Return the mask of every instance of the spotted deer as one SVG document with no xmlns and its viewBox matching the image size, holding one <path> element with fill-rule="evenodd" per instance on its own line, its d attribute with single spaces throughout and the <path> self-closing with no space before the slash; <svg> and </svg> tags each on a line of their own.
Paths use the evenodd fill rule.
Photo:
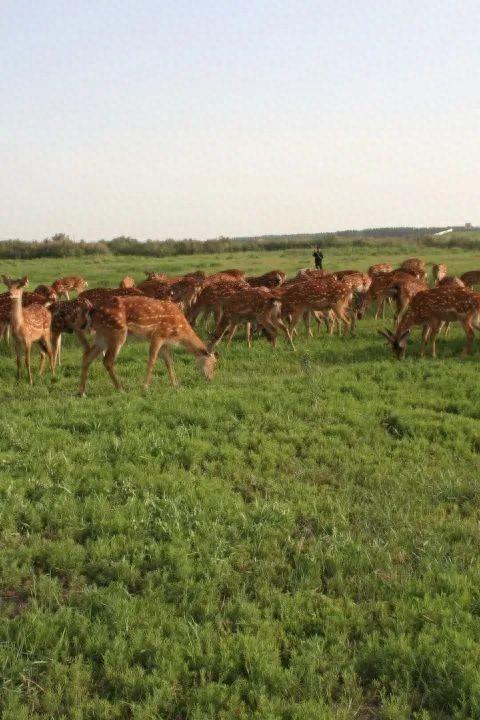
<svg viewBox="0 0 480 720">
<path fill-rule="evenodd" d="M 460 278 L 466 286 L 472 287 L 480 284 L 480 270 L 471 270 L 473 271 L 468 271 L 462 274 Z"/>
<path fill-rule="evenodd" d="M 90 345 L 86 337 L 86 333 L 89 329 L 90 325 L 90 313 L 94 306 L 91 301 L 84 297 L 80 297 L 75 299 L 55 302 L 50 308 L 50 312 L 52 317 L 51 328 L 51 339 L 54 358 L 54 365 L 61 365 L 61 341 L 63 333 L 74 333 L 84 352 L 89 349 Z"/>
<path fill-rule="evenodd" d="M 417 292 L 428 288 L 426 282 L 418 279 L 412 274 L 397 270 L 390 273 L 380 273 L 373 276 L 371 284 L 369 288 L 364 294 L 358 308 L 357 314 L 359 319 L 363 317 L 372 303 L 376 302 L 376 308 L 375 319 L 378 319 L 380 312 L 384 315 L 386 300 L 393 299 L 396 303 L 396 316 L 398 316 L 407 306 L 413 296 Z"/>
<path fill-rule="evenodd" d="M 227 336 L 227 345 L 229 345 L 239 325 L 246 325 L 247 345 L 251 348 L 251 326 L 255 325 L 262 329 L 271 343 L 275 346 L 278 328 L 282 330 L 293 347 L 290 334 L 280 315 L 281 307 L 277 298 L 265 287 L 253 288 L 247 287 L 223 298 L 221 318 L 216 327 L 209 346 L 211 352 L 226 334 Z"/>
<path fill-rule="evenodd" d="M 382 273 L 389 273 L 393 271 L 393 266 L 389 263 L 378 263 L 369 267 L 368 274 L 372 277 L 375 275 Z"/>
<path fill-rule="evenodd" d="M 281 313 L 283 318 L 290 318 L 290 335 L 292 336 L 300 320 L 307 312 L 320 311 L 327 314 L 331 311 L 334 317 L 338 321 L 340 329 L 342 322 L 347 327 L 351 327 L 351 319 L 349 315 L 349 307 L 353 297 L 353 291 L 347 282 L 330 279 L 321 278 L 317 280 L 307 280 L 277 289 L 277 294 L 281 303 Z"/>
<path fill-rule="evenodd" d="M 261 287 L 272 288 L 277 287 L 283 284 L 286 280 L 286 274 L 283 272 L 278 270 L 274 270 L 266 273 L 262 275 L 254 277 L 247 277 L 246 280 L 251 287 Z"/>
<path fill-rule="evenodd" d="M 35 302 L 23 308 L 22 301 L 24 289 L 28 283 L 27 277 L 16 280 L 4 275 L 2 279 L 9 291 L 12 302 L 11 309 L 11 325 L 15 343 L 17 370 L 17 380 L 21 379 L 21 355 L 23 350 L 30 385 L 33 384 L 31 368 L 31 346 L 35 341 L 39 344 L 41 356 L 39 374 L 43 372 L 46 356 L 48 356 L 52 373 L 55 371 L 51 343 L 51 313 L 41 304 Z"/>
<path fill-rule="evenodd" d="M 205 283 L 202 287 L 195 301 L 191 306 L 188 312 L 188 318 L 193 327 L 195 325 L 198 317 L 203 314 L 205 324 L 212 313 L 216 327 L 221 318 L 222 306 L 225 298 L 234 294 L 240 290 L 246 289 L 250 286 L 244 281 L 236 281 L 231 278 L 227 280 L 223 278 L 218 280 L 214 283 Z"/>
<path fill-rule="evenodd" d="M 76 292 L 79 294 L 83 292 L 88 286 L 87 280 L 80 276 L 68 276 L 57 280 L 51 285 L 59 298 L 64 297 L 68 300 L 70 292 Z"/>
<path fill-rule="evenodd" d="M 448 269 L 446 264 L 442 263 L 438 264 L 434 264 L 432 267 L 432 278 L 434 286 L 439 285 L 447 275 L 447 271 Z"/>
<path fill-rule="evenodd" d="M 415 258 L 409 258 L 402 262 L 399 269 L 412 275 L 421 280 L 426 280 L 425 263 L 422 259 L 413 257 Z"/>
<path fill-rule="evenodd" d="M 135 281 L 132 277 L 128 276 L 126 276 L 120 281 L 119 286 L 120 289 L 125 289 L 134 288 L 135 286 Z"/>
<path fill-rule="evenodd" d="M 462 356 L 470 354 L 474 338 L 474 329 L 480 328 L 480 293 L 455 286 L 448 286 L 443 288 L 439 287 L 422 291 L 416 294 L 394 332 L 387 330 L 378 332 L 386 338 L 391 346 L 396 357 L 401 360 L 405 356 L 408 338 L 412 327 L 416 325 L 421 325 L 423 329 L 422 334 L 421 353 L 423 357 L 426 341 L 431 337 L 432 347 L 432 357 L 436 357 L 436 338 L 443 322 L 459 321 L 463 326 L 467 339 L 466 345 L 462 351 Z"/>
<path fill-rule="evenodd" d="M 116 389 L 122 390 L 122 385 L 116 374 L 114 364 L 117 356 L 129 334 L 150 341 L 150 352 L 146 375 L 142 387 L 147 390 L 151 382 L 154 367 L 159 353 L 163 356 L 172 385 L 177 387 L 178 383 L 169 349 L 170 345 L 180 345 L 197 358 L 197 362 L 207 380 L 213 377 L 216 361 L 215 355 L 209 352 L 202 340 L 198 337 L 177 305 L 170 301 L 162 301 L 143 296 L 111 296 L 95 307 L 91 313 L 91 325 L 96 334 L 93 346 L 84 353 L 83 357 L 79 390 L 80 396 L 84 395 L 88 371 L 91 364 L 100 354 L 104 353 L 103 363 Z"/>
<path fill-rule="evenodd" d="M 9 292 L 0 294 L 0 339 L 4 338 L 9 342 L 12 310 L 13 302 Z M 23 292 L 22 297 L 22 306 L 27 307 L 35 303 L 47 307 L 53 303 L 57 297 L 52 288 L 49 291 L 43 294 L 36 292 Z M 5 278 L 12 279 L 8 276 L 2 276 Z"/>
</svg>

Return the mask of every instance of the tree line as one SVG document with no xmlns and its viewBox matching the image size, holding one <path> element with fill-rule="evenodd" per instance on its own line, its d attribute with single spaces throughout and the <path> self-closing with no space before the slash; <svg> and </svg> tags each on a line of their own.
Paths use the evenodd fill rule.
<svg viewBox="0 0 480 720">
<path fill-rule="evenodd" d="M 456 247 L 475 250 L 480 249 L 480 235 L 479 231 L 458 232 L 438 237 L 432 235 L 440 228 L 375 228 L 358 231 L 348 230 L 331 233 L 323 233 L 230 238 L 224 237 L 202 241 L 193 239 L 175 240 L 171 239 L 140 241 L 132 237 L 122 236 L 107 240 L 101 240 L 96 242 L 74 241 L 66 234 L 60 233 L 40 241 L 23 241 L 19 239 L 0 240 L 0 259 L 25 259 L 55 257 L 76 257 L 90 255 L 134 255 L 150 257 L 163 257 L 167 256 L 241 252 L 262 250 L 269 251 L 309 248 L 318 244 L 325 248 L 350 246 L 365 247 L 385 246 L 389 247 L 402 246 L 406 244 L 427 247 Z"/>
</svg>

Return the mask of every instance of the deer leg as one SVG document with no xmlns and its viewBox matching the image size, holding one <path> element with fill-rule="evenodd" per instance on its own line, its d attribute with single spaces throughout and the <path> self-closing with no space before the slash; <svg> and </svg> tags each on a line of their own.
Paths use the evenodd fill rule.
<svg viewBox="0 0 480 720">
<path fill-rule="evenodd" d="M 161 337 L 158 338 L 154 336 L 151 341 L 149 355 L 149 357 L 145 379 L 141 389 L 147 390 L 151 383 L 154 368 L 157 358 L 159 352 L 161 348 L 163 341 Z"/>
<path fill-rule="evenodd" d="M 229 330 L 232 324 L 223 316 L 221 320 L 216 327 L 209 347 L 209 352 L 212 352 L 216 346 L 221 340 L 227 330 Z"/>
<path fill-rule="evenodd" d="M 467 341 L 465 346 L 461 353 L 461 356 L 464 357 L 470 354 L 472 349 L 472 346 L 474 338 L 474 331 L 471 322 L 470 318 L 466 318 L 461 322 L 467 337 Z"/>
<path fill-rule="evenodd" d="M 115 371 L 114 363 L 115 359 L 119 352 L 123 344 L 124 340 L 113 344 L 108 347 L 103 359 L 103 364 L 109 375 L 114 385 L 117 390 L 122 391 L 123 387 Z"/>
<path fill-rule="evenodd" d="M 250 350 L 252 343 L 252 326 L 251 322 L 247 322 L 246 325 L 246 338 L 248 347 Z"/>
<path fill-rule="evenodd" d="M 15 338 L 15 350 L 16 354 L 17 376 L 17 381 L 21 379 L 21 345 L 20 341 Z"/>
<path fill-rule="evenodd" d="M 94 344 L 92 347 L 85 351 L 83 355 L 81 373 L 79 389 L 78 393 L 81 397 L 85 395 L 85 386 L 89 368 L 92 363 L 105 349 L 100 345 Z"/>
<path fill-rule="evenodd" d="M 313 337 L 313 334 L 311 329 L 311 325 L 310 310 L 309 312 L 308 310 L 304 312 L 303 317 L 306 330 L 308 338 L 309 337 Z"/>
<path fill-rule="evenodd" d="M 47 355 L 47 348 L 43 338 L 38 340 L 38 341 L 40 352 L 39 375 L 42 375 L 44 370 L 45 362 Z"/>
<path fill-rule="evenodd" d="M 33 380 L 31 370 L 31 344 L 25 342 L 24 347 L 25 359 L 25 363 L 27 370 L 30 385 L 33 385 Z"/>
<path fill-rule="evenodd" d="M 296 328 L 301 317 L 302 317 L 303 313 L 303 309 L 301 308 L 297 308 L 292 312 L 290 324 L 290 332 L 292 337 L 294 332 L 296 332 Z"/>
<path fill-rule="evenodd" d="M 169 349 L 166 345 L 160 348 L 160 353 L 166 365 L 170 380 L 173 387 L 178 387 L 180 384 L 175 372 L 173 361 Z"/>
<path fill-rule="evenodd" d="M 238 327 L 237 324 L 232 324 L 227 334 L 227 339 L 226 346 L 229 347 L 233 338 L 235 335 Z M 249 327 L 247 324 L 247 342 L 249 349 L 251 346 L 251 339 L 249 333 Z"/>
<path fill-rule="evenodd" d="M 280 317 L 277 321 L 277 324 L 281 329 L 284 333 L 291 346 L 294 351 L 296 349 L 295 348 L 291 334 L 287 326 L 284 322 Z"/>
</svg>

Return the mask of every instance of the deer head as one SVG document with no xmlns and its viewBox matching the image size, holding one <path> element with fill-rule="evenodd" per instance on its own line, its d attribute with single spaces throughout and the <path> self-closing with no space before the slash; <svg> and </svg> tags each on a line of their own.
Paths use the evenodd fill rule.
<svg viewBox="0 0 480 720">
<path fill-rule="evenodd" d="M 6 275 L 2 275 L 2 280 L 9 290 L 11 298 L 18 298 L 22 296 L 24 289 L 28 284 L 28 277 L 26 276 L 17 280 L 13 280 L 10 276 Z"/>
<path fill-rule="evenodd" d="M 397 336 L 387 329 L 383 331 L 379 329 L 378 333 L 386 338 L 387 342 L 391 345 L 393 351 L 398 360 L 402 360 L 405 356 L 408 338 L 411 330 L 406 330 L 397 337 Z"/>
<path fill-rule="evenodd" d="M 205 353 L 198 356 L 197 359 L 197 364 L 207 380 L 211 380 L 213 377 L 218 357 L 217 353 L 205 351 Z"/>
</svg>

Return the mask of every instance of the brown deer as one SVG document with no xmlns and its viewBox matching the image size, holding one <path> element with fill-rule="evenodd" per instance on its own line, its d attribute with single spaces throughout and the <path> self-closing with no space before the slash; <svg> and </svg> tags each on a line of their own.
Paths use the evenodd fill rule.
<svg viewBox="0 0 480 720">
<path fill-rule="evenodd" d="M 246 324 L 247 334 L 247 342 L 249 349 L 251 346 L 251 325 L 254 324 L 262 329 L 271 343 L 275 346 L 278 327 L 282 329 L 289 341 L 293 345 L 289 331 L 280 316 L 280 304 L 276 297 L 265 287 L 253 288 L 249 287 L 224 297 L 222 304 L 222 315 L 216 327 L 209 346 L 211 352 L 227 333 L 227 345 L 229 345 L 239 325 Z"/>
<path fill-rule="evenodd" d="M 396 301 L 397 309 L 396 314 L 398 315 L 406 306 L 415 293 L 428 287 L 425 281 L 419 280 L 411 274 L 403 271 L 396 270 L 389 273 L 380 273 L 373 275 L 371 284 L 369 288 L 364 294 L 359 305 L 357 313 L 358 318 L 361 319 L 365 314 L 372 302 L 376 302 L 377 307 L 375 317 L 377 320 L 380 313 L 384 316 L 385 304 L 387 300 L 392 299 Z"/>
<path fill-rule="evenodd" d="M 393 271 L 393 266 L 389 263 L 378 263 L 369 267 L 368 274 L 372 277 L 375 275 L 382 273 L 389 273 Z"/>
<path fill-rule="evenodd" d="M 57 280 L 51 285 L 59 298 L 64 297 L 68 300 L 69 298 L 69 293 L 73 292 L 82 293 L 88 286 L 87 280 L 80 276 L 68 276 Z"/>
<path fill-rule="evenodd" d="M 10 330 L 10 325 L 13 302 L 9 292 L 0 294 L 0 339 L 4 338 L 9 342 Z M 41 294 L 36 292 L 23 292 L 22 299 L 22 306 L 27 307 L 35 303 L 48 307 L 57 298 L 56 293 L 52 290 L 45 294 Z M 10 279 L 12 279 L 8 276 L 2 276 Z"/>
<path fill-rule="evenodd" d="M 50 308 L 50 312 L 52 317 L 51 326 L 51 340 L 54 358 L 54 365 L 60 365 L 61 341 L 63 333 L 74 333 L 79 343 L 85 352 L 90 347 L 85 334 L 88 330 L 90 326 L 90 313 L 94 306 L 92 302 L 82 296 L 76 299 L 65 301 L 59 301 L 53 304 Z"/>
<path fill-rule="evenodd" d="M 331 310 L 341 329 L 342 321 L 346 327 L 351 327 L 351 319 L 349 315 L 349 307 L 353 297 L 353 291 L 347 283 L 329 278 L 316 280 L 308 280 L 279 288 L 276 293 L 281 302 L 281 313 L 283 318 L 290 318 L 290 337 L 294 333 L 299 321 L 307 312 L 320 311 L 328 314 Z"/>
<path fill-rule="evenodd" d="M 177 305 L 170 301 L 162 301 L 140 296 L 110 296 L 91 311 L 92 329 L 96 332 L 94 345 L 84 353 L 80 381 L 79 394 L 84 396 L 87 376 L 90 365 L 100 354 L 104 352 L 104 365 L 115 387 L 121 391 L 122 386 L 115 372 L 114 362 L 129 333 L 143 339 L 150 340 L 150 353 L 146 376 L 142 388 L 147 389 L 150 384 L 154 367 L 158 354 L 162 355 L 173 387 L 178 384 L 168 346 L 179 344 L 189 352 L 196 356 L 199 366 L 208 380 L 213 377 L 217 357 L 208 351 L 202 340 L 198 337 Z"/>
<path fill-rule="evenodd" d="M 421 280 L 426 280 L 425 263 L 422 259 L 418 258 L 409 258 L 402 262 L 399 269 L 412 275 Z"/>
<path fill-rule="evenodd" d="M 473 271 L 468 271 L 461 275 L 460 278 L 466 286 L 472 287 L 480 284 L 480 270 L 471 270 Z"/>
<path fill-rule="evenodd" d="M 286 280 L 286 274 L 282 271 L 277 270 L 273 270 L 266 273 L 262 275 L 254 277 L 247 277 L 246 280 L 251 287 L 261 287 L 272 288 L 277 287 L 283 284 Z"/>
<path fill-rule="evenodd" d="M 52 285 L 41 284 L 36 287 L 33 292 L 37 295 L 42 295 L 45 299 L 45 304 L 48 305 L 54 303 L 58 298 L 57 294 Z M 25 292 L 24 295 L 25 298 Z"/>
<path fill-rule="evenodd" d="M 439 264 L 434 264 L 432 267 L 432 278 L 434 286 L 439 285 L 442 280 L 447 276 L 447 269 L 448 271 L 447 264 L 441 263 Z"/>
<path fill-rule="evenodd" d="M 423 357 L 425 345 L 430 336 L 432 343 L 432 357 L 436 357 L 436 338 L 441 326 L 445 322 L 460 321 L 464 329 L 468 341 L 462 351 L 462 356 L 470 354 L 474 337 L 474 328 L 480 327 L 480 294 L 467 289 L 454 286 L 446 286 L 422 291 L 416 294 L 399 323 L 394 334 L 388 330 L 378 332 L 385 337 L 392 347 L 394 353 L 398 359 L 403 359 L 405 355 L 408 337 L 413 326 L 418 325 L 423 326 L 421 351 Z"/>
<path fill-rule="evenodd" d="M 22 347 L 25 357 L 25 361 L 30 385 L 33 384 L 31 369 L 31 345 L 37 341 L 40 347 L 41 358 L 39 371 L 40 375 L 43 371 L 46 355 L 49 359 L 52 374 L 54 374 L 54 364 L 51 343 L 51 314 L 42 304 L 33 303 L 24 308 L 22 304 L 22 297 L 25 287 L 28 283 L 28 277 L 14 280 L 7 276 L 3 275 L 2 280 L 8 288 L 12 302 L 11 313 L 11 326 L 15 341 L 17 372 L 17 381 L 21 376 L 21 357 Z"/>
<path fill-rule="evenodd" d="M 197 297 L 196 301 L 189 310 L 188 315 L 189 322 L 194 326 L 198 317 L 203 314 L 205 324 L 212 313 L 216 326 L 220 320 L 222 309 L 222 305 L 225 298 L 236 293 L 240 290 L 246 289 L 250 286 L 244 281 L 236 281 L 231 278 L 218 280 L 214 283 L 205 283 Z"/>
</svg>

